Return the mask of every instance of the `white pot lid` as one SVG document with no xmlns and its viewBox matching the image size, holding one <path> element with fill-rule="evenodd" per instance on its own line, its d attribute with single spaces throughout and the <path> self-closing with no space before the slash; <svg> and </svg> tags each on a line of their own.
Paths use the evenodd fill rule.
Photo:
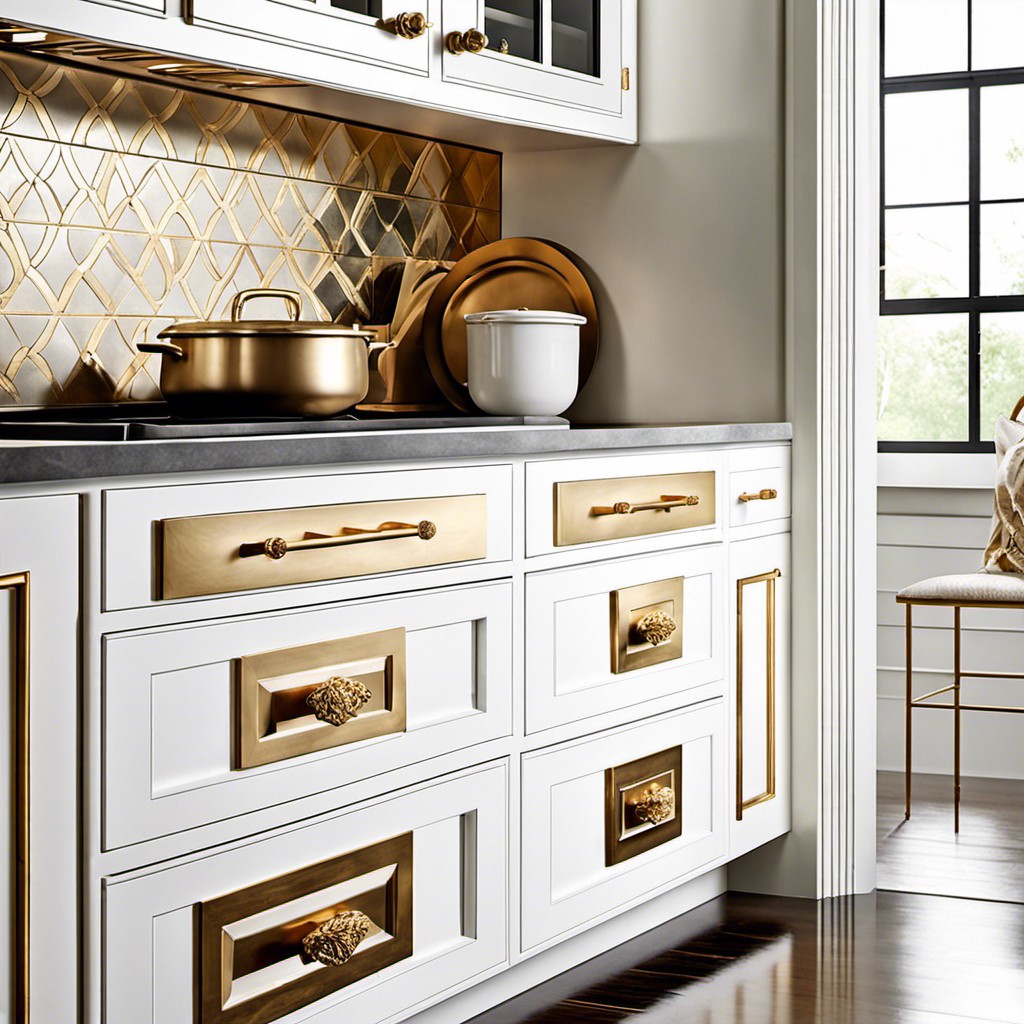
<svg viewBox="0 0 1024 1024">
<path fill-rule="evenodd" d="M 552 310 L 537 310 L 521 308 L 501 310 L 483 311 L 464 315 L 466 324 L 489 323 L 555 324 L 570 325 L 582 325 L 587 323 L 587 318 L 581 314 Z"/>
</svg>

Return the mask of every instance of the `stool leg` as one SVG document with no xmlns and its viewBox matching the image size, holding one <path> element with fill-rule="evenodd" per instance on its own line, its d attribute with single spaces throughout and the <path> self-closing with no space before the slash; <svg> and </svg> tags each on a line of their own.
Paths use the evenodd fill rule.
<svg viewBox="0 0 1024 1024">
<path fill-rule="evenodd" d="M 905 658 L 906 691 L 905 708 L 905 821 L 911 817 L 911 770 L 912 748 L 912 606 L 909 602 L 905 607 L 905 641 L 906 645 Z"/>
<path fill-rule="evenodd" d="M 959 832 L 961 786 L 960 781 L 961 746 L 961 608 L 957 605 L 954 609 L 954 829 L 955 833 Z"/>
</svg>

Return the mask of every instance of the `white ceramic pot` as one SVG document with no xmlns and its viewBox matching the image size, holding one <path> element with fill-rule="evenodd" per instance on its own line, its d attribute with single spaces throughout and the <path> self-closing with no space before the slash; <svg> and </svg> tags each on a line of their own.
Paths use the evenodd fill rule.
<svg viewBox="0 0 1024 1024">
<path fill-rule="evenodd" d="M 519 309 L 480 312 L 466 315 L 467 334 L 468 382 L 470 396 L 480 409 L 491 414 L 550 416 L 559 415 L 573 402 L 578 389 L 579 365 L 579 329 L 587 320 L 583 315 L 554 311 Z"/>
</svg>

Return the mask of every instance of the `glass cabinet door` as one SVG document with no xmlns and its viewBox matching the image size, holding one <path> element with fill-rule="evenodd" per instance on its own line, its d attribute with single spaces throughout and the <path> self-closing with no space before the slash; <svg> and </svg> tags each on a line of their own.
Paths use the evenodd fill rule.
<svg viewBox="0 0 1024 1024">
<path fill-rule="evenodd" d="M 622 110 L 622 0 L 443 0 L 443 73 L 445 80 L 463 82 L 613 114 Z"/>
<path fill-rule="evenodd" d="M 435 29 L 410 38 L 388 30 L 386 23 L 400 14 L 413 12 L 428 15 L 428 0 L 190 0 L 188 19 L 190 23 L 283 43 L 330 56 L 339 56 L 373 65 L 426 75 L 429 69 L 429 45 Z"/>
</svg>

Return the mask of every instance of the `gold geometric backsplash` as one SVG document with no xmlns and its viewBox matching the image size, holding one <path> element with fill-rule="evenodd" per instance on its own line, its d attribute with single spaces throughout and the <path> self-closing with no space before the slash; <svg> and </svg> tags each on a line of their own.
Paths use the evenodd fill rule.
<svg viewBox="0 0 1024 1024">
<path fill-rule="evenodd" d="M 115 380 L 118 400 L 156 399 L 159 357 L 140 355 L 134 345 L 178 318 L 224 318 L 233 293 L 252 286 L 287 288 L 301 292 L 304 317 L 377 322 L 389 314 L 373 284 L 398 260 L 449 261 L 500 237 L 501 155 L 345 123 L 219 95 L 205 94 L 69 67 L 12 53 L 0 56 L 0 404 L 46 405 L 80 401 L 78 390 L 67 387 L 84 364 L 99 365 Z M 254 315 L 279 315 L 253 306 Z"/>
</svg>

